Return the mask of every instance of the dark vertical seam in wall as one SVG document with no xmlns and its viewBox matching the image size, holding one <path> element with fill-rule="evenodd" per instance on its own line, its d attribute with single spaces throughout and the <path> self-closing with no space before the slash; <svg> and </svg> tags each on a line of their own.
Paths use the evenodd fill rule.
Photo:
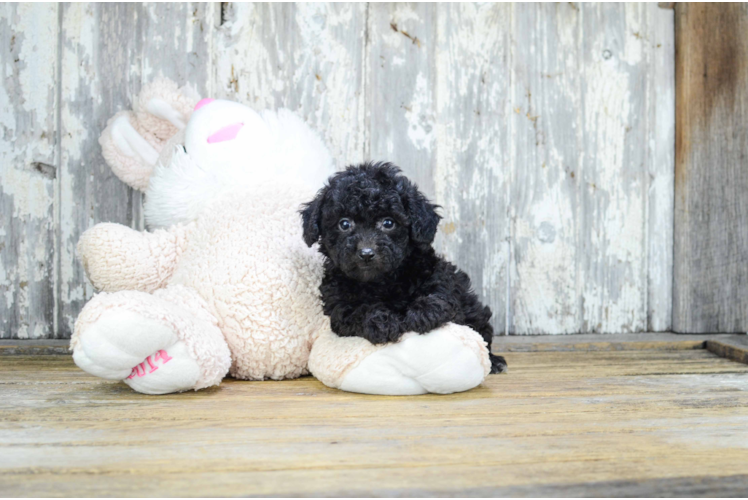
<svg viewBox="0 0 748 500">
<path fill-rule="evenodd" d="M 575 237 L 575 290 L 578 306 L 576 325 L 576 332 L 581 333 L 590 333 L 584 323 L 585 300 L 580 277 L 584 260 L 578 257 L 586 252 L 582 233 L 583 193 L 576 189 L 573 197 L 575 204 L 574 211 Z M 580 73 L 577 79 L 579 101 L 578 118 L 580 123 L 581 145 L 585 143 L 585 131 L 584 122 L 585 110 L 584 81 L 582 69 L 584 65 L 584 46 L 585 32 L 584 28 L 586 5 L 580 2 L 577 17 L 576 49 L 577 69 Z M 585 153 L 580 153 L 583 149 L 578 142 L 576 146 L 577 161 L 579 166 L 579 179 L 584 178 L 584 163 L 582 159 Z"/>
<path fill-rule="evenodd" d="M 438 132 L 439 128 L 439 116 L 438 87 L 439 83 L 438 72 L 438 53 L 440 49 L 439 16 L 440 3 L 429 4 L 433 10 L 432 15 L 432 25 L 433 39 L 432 46 L 429 57 L 430 72 L 432 81 L 432 109 L 434 122 L 433 125 L 434 138 L 432 148 L 430 171 L 431 175 L 430 184 L 427 188 L 435 197 L 436 193 L 436 181 L 435 176 L 437 172 L 439 140 Z"/>
<path fill-rule="evenodd" d="M 674 331 L 675 327 L 676 303 L 676 229 L 677 207 L 677 199 L 678 193 L 676 189 L 677 185 L 676 181 L 677 177 L 676 171 L 678 162 L 678 150 L 677 146 L 678 128 L 678 70 L 677 66 L 678 56 L 678 27 L 679 23 L 678 14 L 678 9 L 683 7 L 674 4 L 673 9 L 673 84 L 674 113 L 673 120 L 674 125 L 673 130 L 673 179 L 672 183 L 673 193 L 673 208 L 671 250 L 672 254 L 671 261 L 671 314 L 669 331 Z"/>
<path fill-rule="evenodd" d="M 55 146 L 55 161 L 57 170 L 54 187 L 54 234 L 54 280 L 53 299 L 54 303 L 53 326 L 53 338 L 60 338 L 62 325 L 62 310 L 61 283 L 62 279 L 61 260 L 61 201 L 62 165 L 63 159 L 61 146 L 62 142 L 62 121 L 61 117 L 62 99 L 62 61 L 64 37 L 63 32 L 63 12 L 66 4 L 61 3 L 57 5 L 58 11 L 58 35 L 56 89 L 55 118 L 56 123 Z"/>
<path fill-rule="evenodd" d="M 644 205 L 644 216 L 642 222 L 644 239 L 643 250 L 644 265 L 642 270 L 644 276 L 642 281 L 644 290 L 642 296 L 644 319 L 644 332 L 653 331 L 649 300 L 651 275 L 650 270 L 651 259 L 650 250 L 652 242 L 651 225 L 651 206 L 649 193 L 651 188 L 652 168 L 657 158 L 656 150 L 648 146 L 645 148 L 644 177 L 642 198 Z M 646 62 L 645 67 L 652 76 L 646 80 L 644 107 L 646 119 L 644 136 L 649 143 L 651 135 L 657 129 L 652 127 L 651 111 L 656 100 L 654 93 L 656 93 L 658 68 L 654 66 L 654 36 L 651 40 L 643 42 L 648 48 L 645 53 Z M 643 14 L 647 36 L 651 36 L 653 20 L 649 17 L 648 4 L 639 4 Z M 654 110 L 655 120 L 657 111 L 655 105 Z"/>
<path fill-rule="evenodd" d="M 515 285 L 512 281 L 512 258 L 516 253 L 513 248 L 511 236 L 513 232 L 512 221 L 512 192 L 514 185 L 514 174 L 515 170 L 513 167 L 516 163 L 516 145 L 509 145 L 509 162 L 508 169 L 509 175 L 506 176 L 504 217 L 505 221 L 504 237 L 506 244 L 507 255 L 506 256 L 504 292 L 504 334 L 508 335 L 512 334 L 511 321 L 516 309 L 511 290 L 516 289 Z M 516 80 L 516 74 L 514 66 L 515 58 L 515 36 L 514 38 L 516 15 L 516 4 L 512 3 L 510 7 L 509 29 L 507 30 L 508 38 L 508 45 L 509 93 L 507 97 L 508 111 L 507 109 L 509 141 L 514 142 L 516 133 L 516 117 L 512 111 L 513 105 Z"/>
<path fill-rule="evenodd" d="M 229 2 L 220 2 L 218 11 L 217 15 L 218 25 L 219 27 L 224 25 L 226 21 L 226 12 L 229 6 Z"/>
<path fill-rule="evenodd" d="M 675 185 L 675 178 L 676 158 L 677 150 L 676 146 L 677 128 L 677 108 L 676 104 L 677 98 L 677 91 L 676 87 L 677 81 L 675 66 L 676 54 L 676 24 L 677 18 L 674 4 L 672 9 L 673 21 L 672 35 L 673 45 L 672 57 L 673 59 L 672 76 L 673 100 L 673 113 L 672 118 L 673 122 L 672 151 L 672 164 L 671 166 L 673 174 L 671 187 L 673 191 L 672 204 L 672 218 L 671 222 L 672 228 L 671 234 L 670 257 L 669 263 L 671 278 L 670 297 L 671 313 L 669 323 L 665 331 L 673 331 L 673 312 L 675 309 L 674 299 L 675 301 L 674 290 L 675 264 L 675 208 L 676 204 Z"/>
<path fill-rule="evenodd" d="M 134 39 L 140 42 L 135 45 L 140 62 L 139 84 L 136 92 L 131 89 L 129 108 L 133 108 L 136 96 L 138 96 L 146 83 L 144 78 L 147 61 L 146 60 L 146 36 L 151 24 L 149 12 L 143 4 L 136 4 L 134 11 L 136 20 L 135 29 L 136 33 Z M 131 219 L 131 227 L 138 231 L 144 230 L 144 224 L 142 207 L 143 203 L 143 197 L 141 191 L 128 187 L 129 194 L 128 201 L 128 215 Z"/>
<path fill-rule="evenodd" d="M 370 45 L 370 31 L 369 27 L 371 3 L 367 2 L 365 10 L 364 41 L 363 47 L 362 68 L 363 100 L 364 100 L 362 114 L 363 112 L 363 135 L 362 156 L 364 161 L 370 160 L 369 156 L 371 151 L 371 122 L 370 117 L 367 111 L 369 107 L 370 91 L 370 59 L 369 55 Z"/>
</svg>

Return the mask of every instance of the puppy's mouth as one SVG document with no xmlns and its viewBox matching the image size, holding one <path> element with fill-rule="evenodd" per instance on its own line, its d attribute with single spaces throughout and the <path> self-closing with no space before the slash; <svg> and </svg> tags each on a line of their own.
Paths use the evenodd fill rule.
<svg viewBox="0 0 748 500">
<path fill-rule="evenodd" d="M 381 277 L 386 271 L 381 267 L 381 263 L 376 261 L 372 261 L 370 262 L 361 262 L 349 267 L 348 269 L 344 269 L 345 274 L 350 278 L 358 281 L 365 282 L 374 281 Z"/>
</svg>

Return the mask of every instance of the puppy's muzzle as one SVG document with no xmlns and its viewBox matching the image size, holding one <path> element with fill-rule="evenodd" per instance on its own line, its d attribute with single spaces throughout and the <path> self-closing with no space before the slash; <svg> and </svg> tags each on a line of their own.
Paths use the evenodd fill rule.
<svg viewBox="0 0 748 500">
<path fill-rule="evenodd" d="M 359 258 L 364 262 L 367 263 L 373 260 L 375 256 L 375 251 L 371 248 L 365 247 L 367 248 L 363 248 L 359 249 L 357 253 Z"/>
</svg>

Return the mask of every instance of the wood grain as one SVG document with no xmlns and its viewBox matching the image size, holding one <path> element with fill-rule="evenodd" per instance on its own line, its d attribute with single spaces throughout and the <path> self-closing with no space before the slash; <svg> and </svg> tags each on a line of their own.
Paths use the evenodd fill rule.
<svg viewBox="0 0 748 500">
<path fill-rule="evenodd" d="M 337 392 L 310 378 L 281 382 L 244 382 L 227 380 L 217 389 L 158 397 L 136 394 L 122 384 L 103 381 L 81 373 L 67 356 L 7 357 L 0 366 L 0 491 L 6 496 L 193 496 L 304 495 L 397 496 L 414 494 L 451 496 L 483 491 L 535 491 L 552 486 L 588 493 L 622 484 L 639 485 L 639 495 L 655 492 L 669 479 L 685 478 L 678 483 L 684 493 L 700 491 L 696 478 L 744 475 L 748 438 L 748 367 L 700 350 L 660 351 L 508 353 L 509 374 L 491 377 L 476 390 L 450 396 L 378 397 Z"/>
<path fill-rule="evenodd" d="M 582 254 L 577 261 L 577 285 L 581 290 L 578 304 L 582 331 L 588 332 L 634 332 L 647 330 L 648 265 L 647 260 L 647 207 L 649 186 L 659 172 L 667 171 L 667 166 L 656 166 L 643 145 L 655 140 L 647 121 L 648 103 L 653 101 L 653 88 L 645 85 L 652 54 L 660 49 L 644 35 L 648 30 L 647 5 L 643 4 L 586 4 L 583 13 L 584 38 L 581 43 L 582 79 L 579 88 L 583 113 L 580 125 L 581 153 L 573 182 L 577 190 L 578 230 L 577 248 Z M 648 212 L 651 218 L 663 216 L 670 221 L 669 209 L 659 206 L 660 210 Z M 569 177 L 575 169 L 570 165 Z"/>
<path fill-rule="evenodd" d="M 505 328 L 504 302 L 510 300 L 509 330 L 514 333 L 636 332 L 669 329 L 671 293 L 672 167 L 673 158 L 672 71 L 672 12 L 645 5 L 461 5 L 378 6 L 370 12 L 369 81 L 371 156 L 389 154 L 429 192 L 432 184 L 444 217 L 436 246 L 470 274 L 475 288 L 494 311 L 494 327 L 501 332 Z M 508 263 L 513 284 L 508 298 L 505 292 Z M 505 240 L 511 235 L 511 261 Z"/>
<path fill-rule="evenodd" d="M 748 130 L 745 125 L 748 113 L 748 7 L 744 4 L 698 4 L 676 3 L 676 98 L 677 120 L 675 184 L 674 286 L 673 329 L 679 332 L 744 332 L 748 327 L 748 230 L 748 170 L 745 165 L 748 148 Z"/>
<path fill-rule="evenodd" d="M 631 4 L 592 5 L 587 4 L 466 6 L 441 6 L 437 68 L 438 135 L 436 177 L 437 201 L 446 208 L 439 247 L 470 274 L 478 291 L 495 311 L 494 326 L 503 331 L 507 251 L 504 237 L 511 236 L 510 333 L 611 333 L 667 330 L 670 326 L 671 264 L 672 188 L 673 115 L 667 92 L 674 88 L 671 69 L 652 70 L 668 60 L 667 32 L 672 26 L 672 13 L 651 6 Z"/>
<path fill-rule="evenodd" d="M 322 136 L 330 149 L 339 168 L 362 161 L 366 142 L 364 122 L 364 49 L 366 41 L 367 4 L 252 4 L 230 3 L 224 15 L 225 21 L 214 36 L 214 91 L 216 97 L 237 100 L 260 110 L 285 107 L 297 113 Z"/>
<path fill-rule="evenodd" d="M 214 4 L 203 5 L 183 4 L 67 4 L 62 7 L 62 113 L 61 124 L 62 164 L 59 181 L 59 230 L 58 337 L 69 338 L 78 313 L 94 292 L 75 253 L 75 248 L 81 233 L 98 222 L 117 222 L 142 230 L 142 195 L 119 181 L 102 157 L 98 139 L 108 120 L 118 111 L 131 108 L 132 100 L 144 83 L 162 74 L 182 84 L 191 83 L 201 92 L 206 93 L 209 87 L 211 31 L 215 16 Z"/>
<path fill-rule="evenodd" d="M 512 55 L 511 122 L 512 157 L 510 163 L 513 167 L 508 201 L 513 253 L 511 307 L 513 312 L 509 332 L 535 333 L 550 332 L 558 333 L 604 331 L 600 323 L 583 323 L 583 316 L 593 305 L 586 297 L 582 275 L 590 260 L 603 256 L 604 248 L 598 247 L 593 250 L 581 239 L 588 229 L 602 231 L 602 225 L 583 222 L 580 218 L 605 214 L 602 206 L 582 208 L 583 197 L 593 182 L 580 172 L 590 139 L 583 136 L 586 125 L 594 121 L 594 113 L 589 119 L 584 115 L 585 97 L 582 84 L 599 85 L 602 79 L 598 74 L 583 74 L 587 67 L 583 45 L 589 36 L 606 32 L 611 28 L 604 23 L 589 33 L 584 32 L 583 19 L 595 9 L 569 4 L 550 4 L 534 7 L 527 4 L 514 6 L 513 32 L 517 38 Z M 601 275 L 590 279 L 601 291 L 606 285 L 607 279 Z M 609 162 L 598 166 L 592 175 L 614 165 Z M 597 145 L 591 148 L 595 153 L 610 156 Z M 591 70 L 598 69 L 601 65 L 597 61 L 588 63 Z"/>
<path fill-rule="evenodd" d="M 299 113 L 327 142 L 339 168 L 366 160 L 392 160 L 442 206 L 443 219 L 436 248 L 470 274 L 477 293 L 493 310 L 496 331 L 505 330 L 505 305 L 510 307 L 508 330 L 516 334 L 667 331 L 671 326 L 672 276 L 674 80 L 673 12 L 650 4 L 276 4 L 151 4 L 123 5 L 6 6 L 0 12 L 5 46 L 2 123 L 16 134 L 3 145 L 2 212 L 7 223 L 1 231 L 0 313 L 3 338 L 68 338 L 77 313 L 93 293 L 73 252 L 80 233 L 98 221 L 114 221 L 142 229 L 142 196 L 123 185 L 103 162 L 97 139 L 109 116 L 128 107 L 144 82 L 162 74 L 182 84 L 193 83 L 201 94 L 241 101 L 258 109 L 287 107 Z M 29 63 L 13 59 L 33 47 L 37 56 Z M 734 272 L 726 281 L 733 291 L 743 276 Z M 26 15 L 46 22 L 26 22 Z"/>
<path fill-rule="evenodd" d="M 437 141 L 436 146 L 437 163 L 433 174 L 437 200 L 444 218 L 435 246 L 470 276 L 474 289 L 493 312 L 492 324 L 497 332 L 503 332 L 505 324 L 506 277 L 508 266 L 507 225 L 508 190 L 515 172 L 513 150 L 515 142 L 511 125 L 511 83 L 513 76 L 510 63 L 512 29 L 507 21 L 511 19 L 513 7 L 509 4 L 442 4 L 438 5 L 437 28 L 439 38 L 437 43 L 436 120 Z"/>
<path fill-rule="evenodd" d="M 748 364 L 748 339 L 743 336 L 732 336 L 734 337 L 724 339 L 706 340 L 705 345 L 706 349 L 713 353 L 725 358 L 741 363 Z"/>
<path fill-rule="evenodd" d="M 51 4 L 17 4 L 7 3 L 0 6 L 0 70 L 3 76 L 0 85 L 0 126 L 3 138 L 0 142 L 0 286 L 0 338 L 49 338 L 55 335 L 54 257 L 55 253 L 55 232 L 54 215 L 55 187 L 59 160 L 57 143 L 58 83 L 58 6 Z"/>
<path fill-rule="evenodd" d="M 644 39 L 651 44 L 652 50 L 646 52 L 648 63 L 647 74 L 642 76 L 648 89 L 645 106 L 648 143 L 646 153 L 648 161 L 645 175 L 648 179 L 646 217 L 647 229 L 647 285 L 648 289 L 647 304 L 647 330 L 652 332 L 669 331 L 672 325 L 673 278 L 674 178 L 675 148 L 675 68 L 674 13 L 672 9 L 665 9 L 646 3 L 647 31 Z"/>
<path fill-rule="evenodd" d="M 383 160 L 390 161 L 401 167 L 406 175 L 417 183 L 427 196 L 434 198 L 433 172 L 436 165 L 436 56 L 437 50 L 436 7 L 431 3 L 390 3 L 370 6 L 367 27 L 368 36 L 366 78 L 367 129 L 369 138 L 368 156 L 373 160 Z"/>
</svg>

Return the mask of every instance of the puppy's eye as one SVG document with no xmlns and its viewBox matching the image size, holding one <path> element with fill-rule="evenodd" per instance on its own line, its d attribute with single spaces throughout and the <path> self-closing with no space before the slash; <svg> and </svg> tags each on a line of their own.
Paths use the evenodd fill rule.
<svg viewBox="0 0 748 500">
<path fill-rule="evenodd" d="M 386 230 L 390 230 L 394 228 L 395 226 L 395 221 L 390 218 L 386 218 L 382 220 L 381 224 L 383 229 Z"/>
<path fill-rule="evenodd" d="M 345 232 L 350 231 L 353 227 L 353 222 L 346 218 L 344 218 L 339 221 L 338 225 L 341 231 Z"/>
</svg>

